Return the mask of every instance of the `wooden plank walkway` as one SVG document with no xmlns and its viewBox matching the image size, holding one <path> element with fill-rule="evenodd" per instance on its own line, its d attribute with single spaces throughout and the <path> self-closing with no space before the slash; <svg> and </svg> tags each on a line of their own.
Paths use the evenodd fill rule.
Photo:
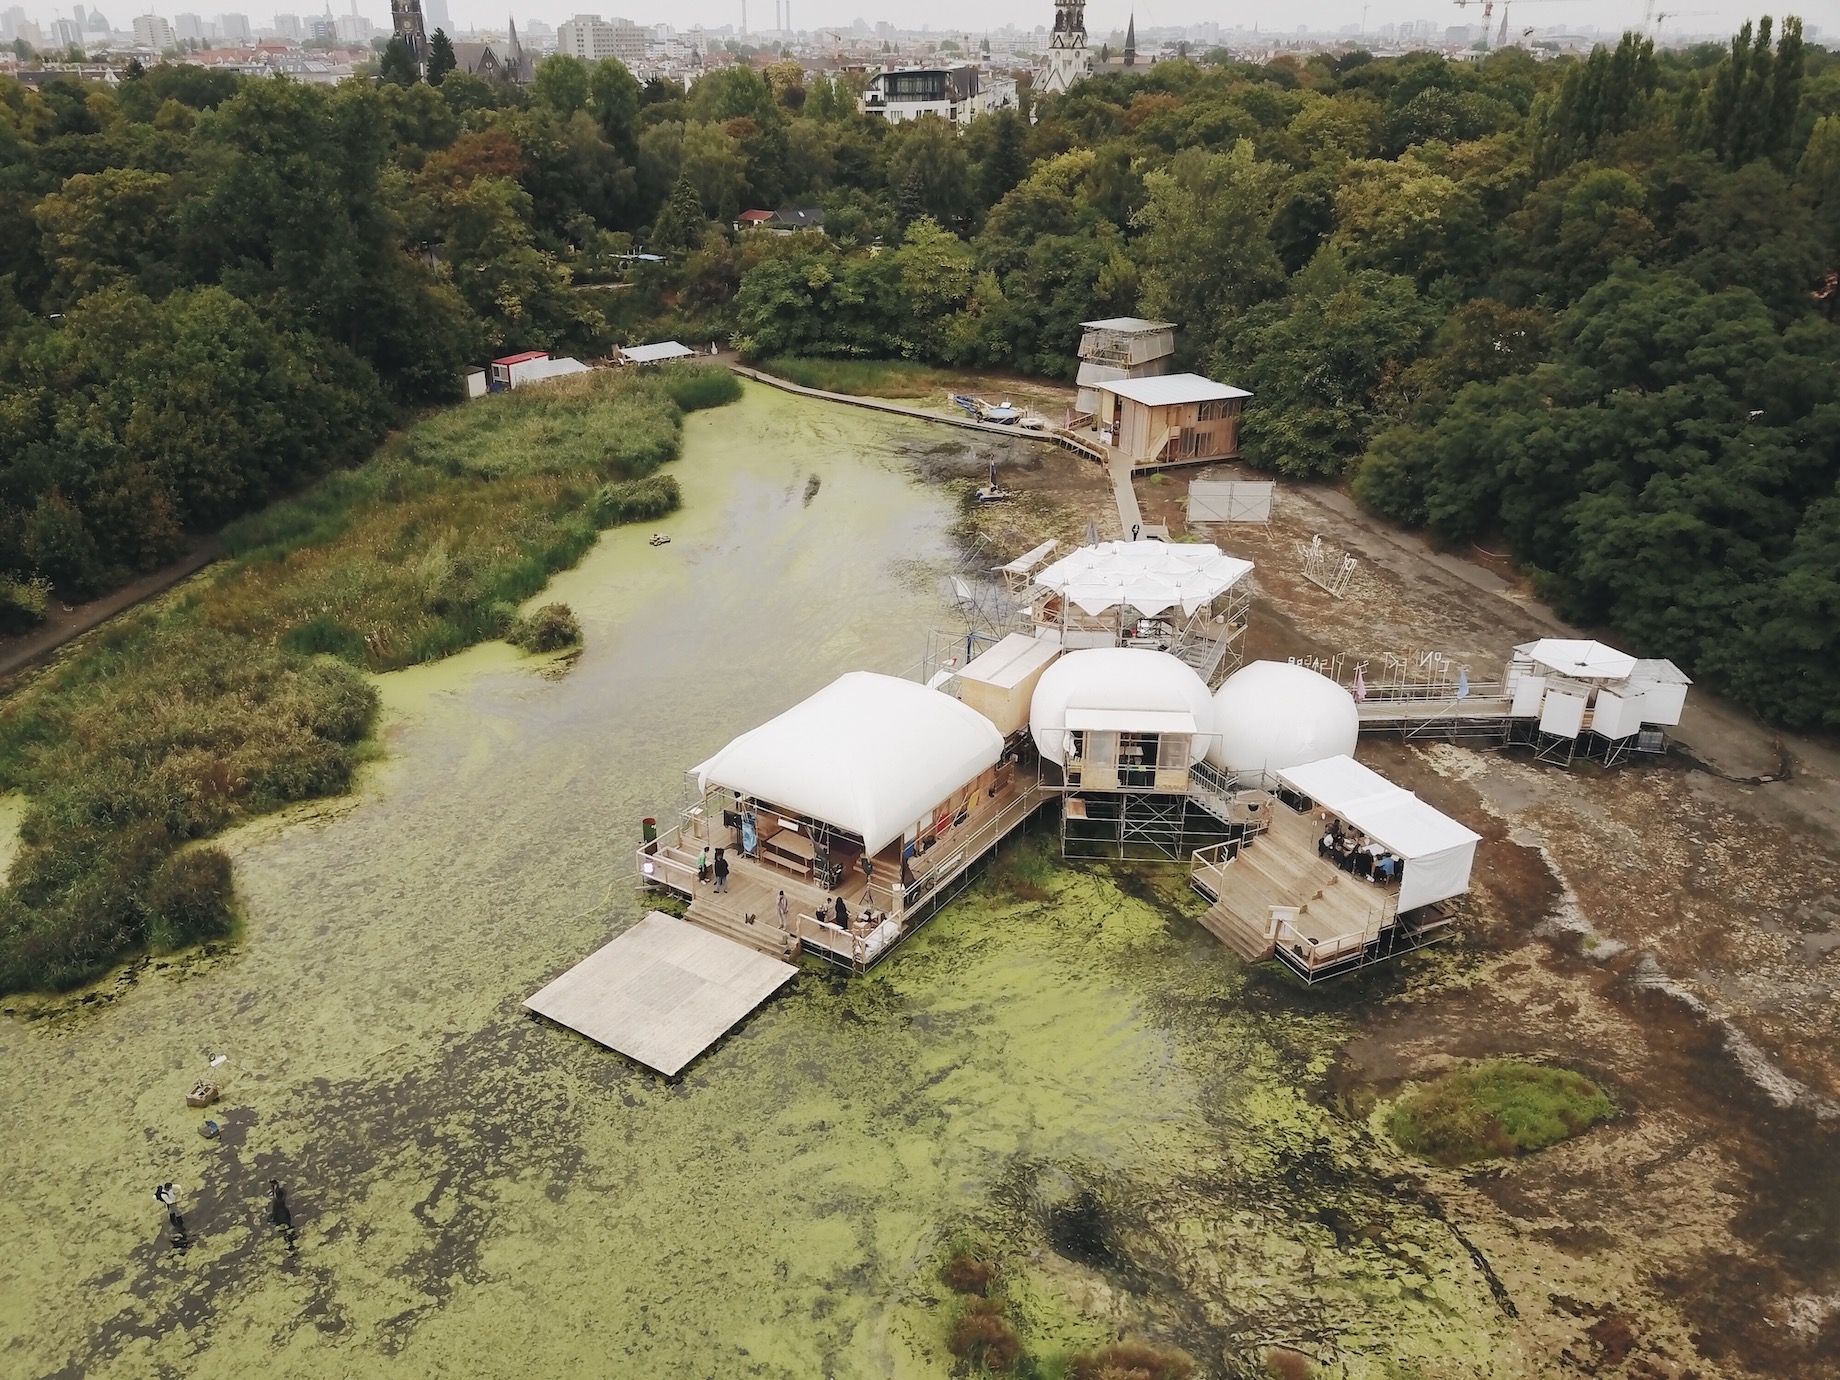
<svg viewBox="0 0 1840 1380">
<path fill-rule="evenodd" d="M 672 1077 L 793 977 L 797 968 L 674 917 L 655 911 L 527 999 L 523 1006 L 666 1075 Z"/>
</svg>

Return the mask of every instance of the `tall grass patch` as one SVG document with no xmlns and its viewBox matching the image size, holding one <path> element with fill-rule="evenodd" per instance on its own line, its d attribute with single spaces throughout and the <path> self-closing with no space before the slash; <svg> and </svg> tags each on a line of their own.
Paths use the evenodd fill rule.
<svg viewBox="0 0 1840 1380">
<path fill-rule="evenodd" d="M 784 355 L 762 360 L 761 370 L 805 387 L 860 396 L 912 398 L 960 388 L 965 376 L 906 360 L 842 359 L 814 358 Z"/>
<path fill-rule="evenodd" d="M 227 535 L 231 559 L 186 594 L 122 618 L 79 644 L 69 657 L 0 701 L 0 790 L 23 789 L 31 803 L 0 905 L 0 991 L 74 986 L 145 946 L 168 948 L 228 933 L 234 916 L 228 858 L 195 844 L 252 815 L 348 789 L 378 698 L 364 675 L 441 657 L 511 632 L 533 645 L 566 646 L 580 631 L 554 608 L 520 622 L 517 607 L 587 551 L 603 526 L 661 515 L 679 503 L 676 482 L 653 471 L 677 453 L 683 410 L 733 397 L 733 375 L 693 365 L 663 377 L 597 373 L 478 401 L 430 417 L 386 445 L 371 461 L 241 522 Z"/>
<path fill-rule="evenodd" d="M 1616 1108 L 1604 1091 L 1589 1079 L 1571 1070 L 1513 1060 L 1491 1060 L 1444 1076 L 1403 1096 L 1389 1114 L 1389 1130 L 1403 1149 L 1446 1167 L 1530 1153 L 1575 1136 L 1613 1115 Z"/>
</svg>

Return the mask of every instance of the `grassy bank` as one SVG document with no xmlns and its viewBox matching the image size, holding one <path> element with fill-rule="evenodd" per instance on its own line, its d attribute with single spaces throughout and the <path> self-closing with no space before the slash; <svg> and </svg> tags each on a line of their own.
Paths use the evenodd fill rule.
<svg viewBox="0 0 1840 1380">
<path fill-rule="evenodd" d="M 117 620 L 0 703 L 0 791 L 22 789 L 32 803 L 20 826 L 21 849 L 0 895 L 0 991 L 71 987 L 148 944 L 166 948 L 226 933 L 233 921 L 229 873 L 218 852 L 195 845 L 245 817 L 347 789 L 377 703 L 363 672 L 403 667 L 515 632 L 517 606 L 586 552 L 603 526 L 658 517 L 678 505 L 676 482 L 654 471 L 677 454 L 683 411 L 733 400 L 740 388 L 727 370 L 682 368 L 642 376 L 593 374 L 440 412 L 392 440 L 371 461 L 247 519 L 227 533 L 228 561 L 187 594 Z"/>
<path fill-rule="evenodd" d="M 963 389 L 967 375 L 907 360 L 838 359 L 777 356 L 760 361 L 759 367 L 765 372 L 806 387 L 860 396 L 899 398 L 913 398 Z"/>
<path fill-rule="evenodd" d="M 1610 1117 L 1616 1109 L 1598 1085 L 1570 1070 L 1509 1060 L 1492 1060 L 1444 1076 L 1402 1098 L 1389 1115 L 1389 1127 L 1396 1141 L 1405 1149 L 1447 1167 L 1529 1153 L 1571 1137 Z"/>
</svg>

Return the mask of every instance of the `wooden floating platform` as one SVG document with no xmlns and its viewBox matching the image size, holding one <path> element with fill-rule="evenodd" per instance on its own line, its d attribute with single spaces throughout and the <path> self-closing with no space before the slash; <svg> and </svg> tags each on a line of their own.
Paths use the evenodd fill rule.
<svg viewBox="0 0 1840 1380">
<path fill-rule="evenodd" d="M 655 911 L 527 999 L 523 1006 L 668 1076 L 676 1074 L 794 976 L 797 968 L 662 912 Z"/>
</svg>

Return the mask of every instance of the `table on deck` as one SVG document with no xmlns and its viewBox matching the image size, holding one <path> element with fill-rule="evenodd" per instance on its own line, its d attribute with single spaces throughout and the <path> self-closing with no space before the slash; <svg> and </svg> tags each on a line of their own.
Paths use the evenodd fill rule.
<svg viewBox="0 0 1840 1380">
<path fill-rule="evenodd" d="M 817 853 L 816 845 L 808 836 L 797 830 L 781 828 L 770 834 L 761 834 L 757 841 L 756 855 L 763 861 L 775 864 L 805 878 L 811 876 Z"/>
</svg>

